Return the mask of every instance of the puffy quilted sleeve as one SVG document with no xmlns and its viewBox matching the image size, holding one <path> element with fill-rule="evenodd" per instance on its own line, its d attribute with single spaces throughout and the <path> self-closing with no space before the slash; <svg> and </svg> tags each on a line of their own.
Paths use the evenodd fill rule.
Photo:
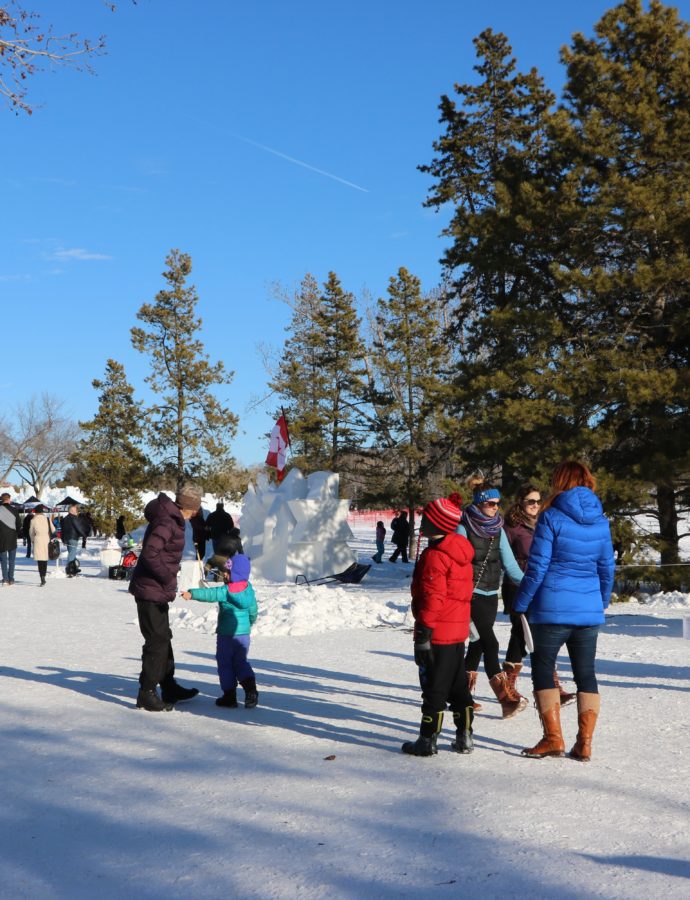
<svg viewBox="0 0 690 900">
<path fill-rule="evenodd" d="M 525 613 L 542 582 L 548 569 L 552 557 L 554 534 L 552 521 L 548 511 L 540 516 L 536 527 L 524 576 L 512 605 L 513 611 L 517 613 Z"/>
</svg>

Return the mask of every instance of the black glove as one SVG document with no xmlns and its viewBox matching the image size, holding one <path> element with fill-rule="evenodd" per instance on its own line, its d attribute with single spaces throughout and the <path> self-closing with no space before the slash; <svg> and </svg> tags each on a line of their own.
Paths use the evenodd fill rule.
<svg viewBox="0 0 690 900">
<path fill-rule="evenodd" d="M 420 625 L 415 626 L 414 641 L 414 656 L 415 662 L 420 668 L 429 669 L 433 663 L 433 653 L 431 643 L 431 638 L 433 633 L 433 629 Z"/>
</svg>

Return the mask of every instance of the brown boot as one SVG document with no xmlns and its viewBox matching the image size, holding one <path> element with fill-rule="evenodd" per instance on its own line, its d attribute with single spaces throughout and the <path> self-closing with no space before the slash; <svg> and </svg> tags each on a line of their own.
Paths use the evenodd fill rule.
<svg viewBox="0 0 690 900">
<path fill-rule="evenodd" d="M 503 718 L 510 718 L 517 714 L 524 706 L 515 694 L 511 691 L 507 676 L 505 672 L 499 672 L 490 679 L 489 683 L 498 700 L 501 705 Z"/>
<path fill-rule="evenodd" d="M 560 723 L 560 703 L 558 690 L 554 688 L 535 692 L 534 695 L 543 728 L 543 737 L 533 748 L 525 748 L 522 752 L 523 756 L 534 758 L 555 757 L 563 757 L 565 748 Z"/>
<path fill-rule="evenodd" d="M 473 710 L 475 713 L 479 711 L 483 708 L 481 704 L 474 702 L 474 694 L 478 675 L 478 671 L 467 672 L 468 689 L 470 693 L 473 697 Z"/>
<path fill-rule="evenodd" d="M 568 755 L 573 759 L 581 761 L 589 761 L 591 757 L 591 743 L 600 708 L 600 694 L 577 692 L 578 714 L 578 731 L 575 744 Z"/>
<path fill-rule="evenodd" d="M 560 699 L 560 704 L 562 707 L 568 705 L 576 700 L 576 694 L 565 691 L 561 685 L 559 679 L 558 674 L 556 669 L 554 669 L 553 677 L 554 685 L 559 691 Z"/>
<path fill-rule="evenodd" d="M 528 700 L 518 692 L 516 682 L 523 665 L 522 663 L 513 663 L 506 661 L 503 664 L 503 670 L 506 674 L 507 681 L 513 698 L 519 700 L 520 705 L 518 711 L 521 711 L 526 708 L 528 704 Z"/>
</svg>

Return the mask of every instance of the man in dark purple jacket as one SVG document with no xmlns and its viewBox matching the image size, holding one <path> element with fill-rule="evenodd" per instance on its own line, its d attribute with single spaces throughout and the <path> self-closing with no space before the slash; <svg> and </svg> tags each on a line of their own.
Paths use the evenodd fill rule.
<svg viewBox="0 0 690 900">
<path fill-rule="evenodd" d="M 169 621 L 169 603 L 174 600 L 177 592 L 177 576 L 185 543 L 185 520 L 189 519 L 200 509 L 202 493 L 198 486 L 187 482 L 178 492 L 174 502 L 164 492 L 147 504 L 144 514 L 149 523 L 144 536 L 142 548 L 128 589 L 136 599 L 139 625 L 145 641 L 142 650 L 142 668 L 139 680 L 140 686 L 136 706 L 149 711 L 170 710 L 175 703 L 192 698 L 198 694 L 197 688 L 184 688 L 176 682 L 171 632 Z M 162 699 L 156 691 L 160 683 Z"/>
</svg>

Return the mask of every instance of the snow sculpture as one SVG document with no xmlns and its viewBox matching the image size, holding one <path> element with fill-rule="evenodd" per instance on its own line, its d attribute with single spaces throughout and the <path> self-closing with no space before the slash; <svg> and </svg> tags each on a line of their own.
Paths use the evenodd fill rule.
<svg viewBox="0 0 690 900">
<path fill-rule="evenodd" d="M 332 472 L 316 472 L 305 478 L 301 471 L 293 468 L 279 485 L 270 483 L 263 473 L 258 476 L 256 486 L 250 485 L 244 497 L 241 518 L 241 530 L 244 552 L 251 558 L 253 575 L 271 581 L 293 581 L 296 575 L 303 574 L 310 580 L 343 571 L 358 559 L 347 543 L 352 534 L 346 520 L 350 505 L 349 500 L 339 500 L 339 476 Z"/>
</svg>

